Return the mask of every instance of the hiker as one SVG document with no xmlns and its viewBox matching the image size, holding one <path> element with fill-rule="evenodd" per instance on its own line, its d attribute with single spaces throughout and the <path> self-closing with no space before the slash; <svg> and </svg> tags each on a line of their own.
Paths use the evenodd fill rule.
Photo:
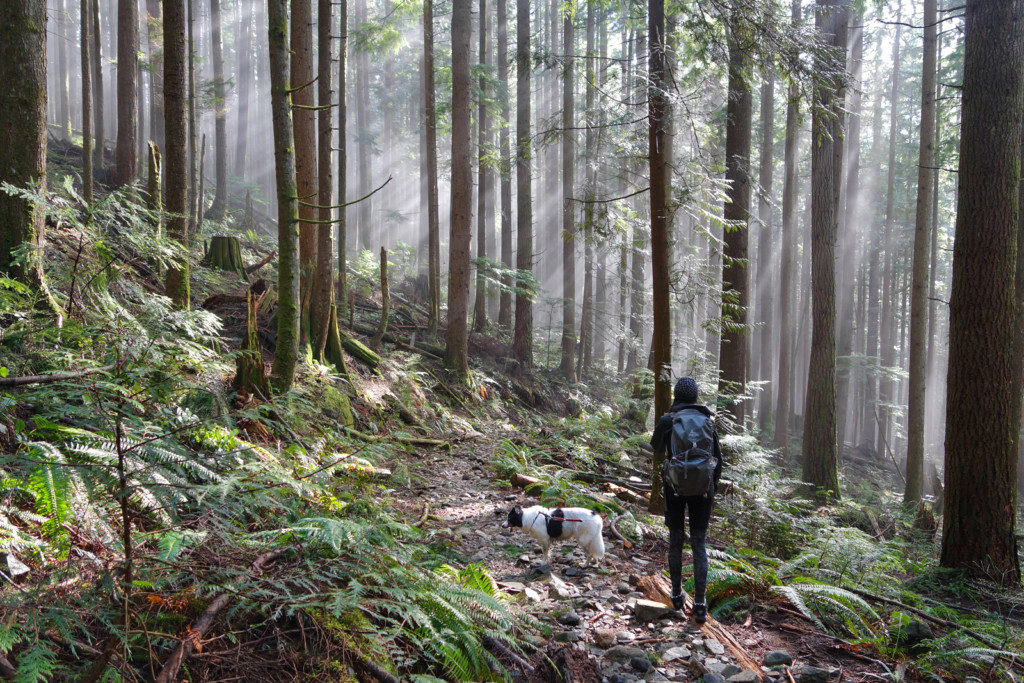
<svg viewBox="0 0 1024 683">
<path fill-rule="evenodd" d="M 694 575 L 694 606 L 692 616 L 696 623 L 703 624 L 707 616 L 706 591 L 708 563 L 705 543 L 716 489 L 721 475 L 721 452 L 712 410 L 698 403 L 699 393 L 697 382 L 692 377 L 681 377 L 674 386 L 674 405 L 656 424 L 651 441 L 654 453 L 664 448 L 663 489 L 666 508 L 665 520 L 669 530 L 668 561 L 671 579 L 672 601 L 676 609 L 684 608 L 681 581 L 685 515 L 688 508 Z"/>
</svg>

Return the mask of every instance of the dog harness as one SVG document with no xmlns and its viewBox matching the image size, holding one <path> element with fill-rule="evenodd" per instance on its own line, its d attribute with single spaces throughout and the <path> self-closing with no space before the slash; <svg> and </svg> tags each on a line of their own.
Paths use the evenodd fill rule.
<svg viewBox="0 0 1024 683">
<path fill-rule="evenodd" d="M 567 521 L 570 522 L 582 522 L 582 519 L 568 518 L 564 517 L 564 513 L 561 508 L 557 508 L 550 514 L 543 512 L 539 512 L 538 515 L 531 524 L 531 529 L 540 515 L 546 519 L 546 531 L 549 538 L 554 539 L 559 539 L 563 533 L 563 523 Z"/>
</svg>

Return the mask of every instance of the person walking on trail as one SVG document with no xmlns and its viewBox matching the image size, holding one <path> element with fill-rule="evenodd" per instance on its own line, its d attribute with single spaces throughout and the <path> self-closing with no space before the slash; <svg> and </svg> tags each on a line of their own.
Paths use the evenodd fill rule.
<svg viewBox="0 0 1024 683">
<path fill-rule="evenodd" d="M 721 474 L 722 461 L 718 435 L 714 425 L 714 414 L 708 407 L 698 403 L 699 391 L 696 381 L 690 377 L 681 377 L 674 386 L 674 403 L 670 410 L 657 421 L 650 443 L 655 452 L 665 448 L 665 458 L 662 472 L 664 497 L 666 506 L 665 519 L 669 532 L 668 562 L 670 573 L 673 605 L 677 609 L 683 608 L 682 577 L 682 550 L 685 537 L 685 517 L 688 509 L 694 574 L 693 619 L 699 624 L 705 623 L 707 616 L 706 591 L 708 564 L 706 549 L 706 536 L 714 503 L 714 496 Z"/>
</svg>

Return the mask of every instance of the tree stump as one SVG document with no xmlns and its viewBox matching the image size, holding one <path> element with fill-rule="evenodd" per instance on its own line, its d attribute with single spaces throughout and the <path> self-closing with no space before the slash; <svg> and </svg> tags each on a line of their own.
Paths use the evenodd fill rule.
<svg viewBox="0 0 1024 683">
<path fill-rule="evenodd" d="M 245 270 L 245 266 L 242 260 L 240 243 L 237 238 L 232 236 L 219 235 L 212 237 L 209 247 L 202 261 L 202 265 L 206 267 L 236 273 L 248 282 L 248 277 Z"/>
<path fill-rule="evenodd" d="M 263 293 L 257 294 L 256 287 L 251 287 L 247 293 L 247 326 L 240 350 L 236 358 L 236 374 L 232 384 L 236 391 L 246 391 L 265 400 L 270 398 L 269 382 L 265 372 L 262 354 L 262 348 L 258 336 L 258 312 L 269 289 L 264 289 Z M 264 282 L 260 280 L 257 284 Z"/>
</svg>

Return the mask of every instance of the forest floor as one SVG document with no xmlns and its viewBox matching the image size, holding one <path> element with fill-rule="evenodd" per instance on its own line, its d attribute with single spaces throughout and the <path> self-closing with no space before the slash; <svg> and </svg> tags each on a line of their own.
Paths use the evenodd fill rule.
<svg viewBox="0 0 1024 683">
<path fill-rule="evenodd" d="M 663 537 L 650 536 L 636 545 L 616 538 L 605 523 L 607 557 L 599 566 L 587 565 L 584 553 L 575 543 L 554 544 L 551 566 L 544 564 L 537 544 L 521 530 L 501 529 L 509 507 L 539 502 L 497 477 L 491 466 L 496 442 L 495 434 L 456 444 L 452 449 L 423 451 L 410 466 L 410 486 L 395 492 L 395 504 L 406 519 L 424 519 L 421 528 L 444 535 L 463 561 L 482 564 L 496 580 L 499 588 L 552 628 L 550 639 L 587 655 L 593 680 L 616 682 L 697 680 L 703 673 L 705 681 L 754 681 L 760 674 L 773 681 L 879 680 L 888 668 L 851 648 L 838 646 L 842 641 L 815 629 L 804 616 L 773 603 L 751 613 L 742 623 L 721 625 L 712 618 L 703 632 L 682 613 L 672 610 L 638 615 L 637 601 L 655 597 L 643 591 L 645 577 L 661 575 L 666 566 L 667 545 Z M 751 659 L 739 662 L 716 629 L 724 629 Z M 771 668 L 762 664 L 788 660 L 792 665 Z M 752 661 L 763 666 L 760 671 L 742 668 Z M 709 540 L 715 545 L 714 527 Z"/>
</svg>

